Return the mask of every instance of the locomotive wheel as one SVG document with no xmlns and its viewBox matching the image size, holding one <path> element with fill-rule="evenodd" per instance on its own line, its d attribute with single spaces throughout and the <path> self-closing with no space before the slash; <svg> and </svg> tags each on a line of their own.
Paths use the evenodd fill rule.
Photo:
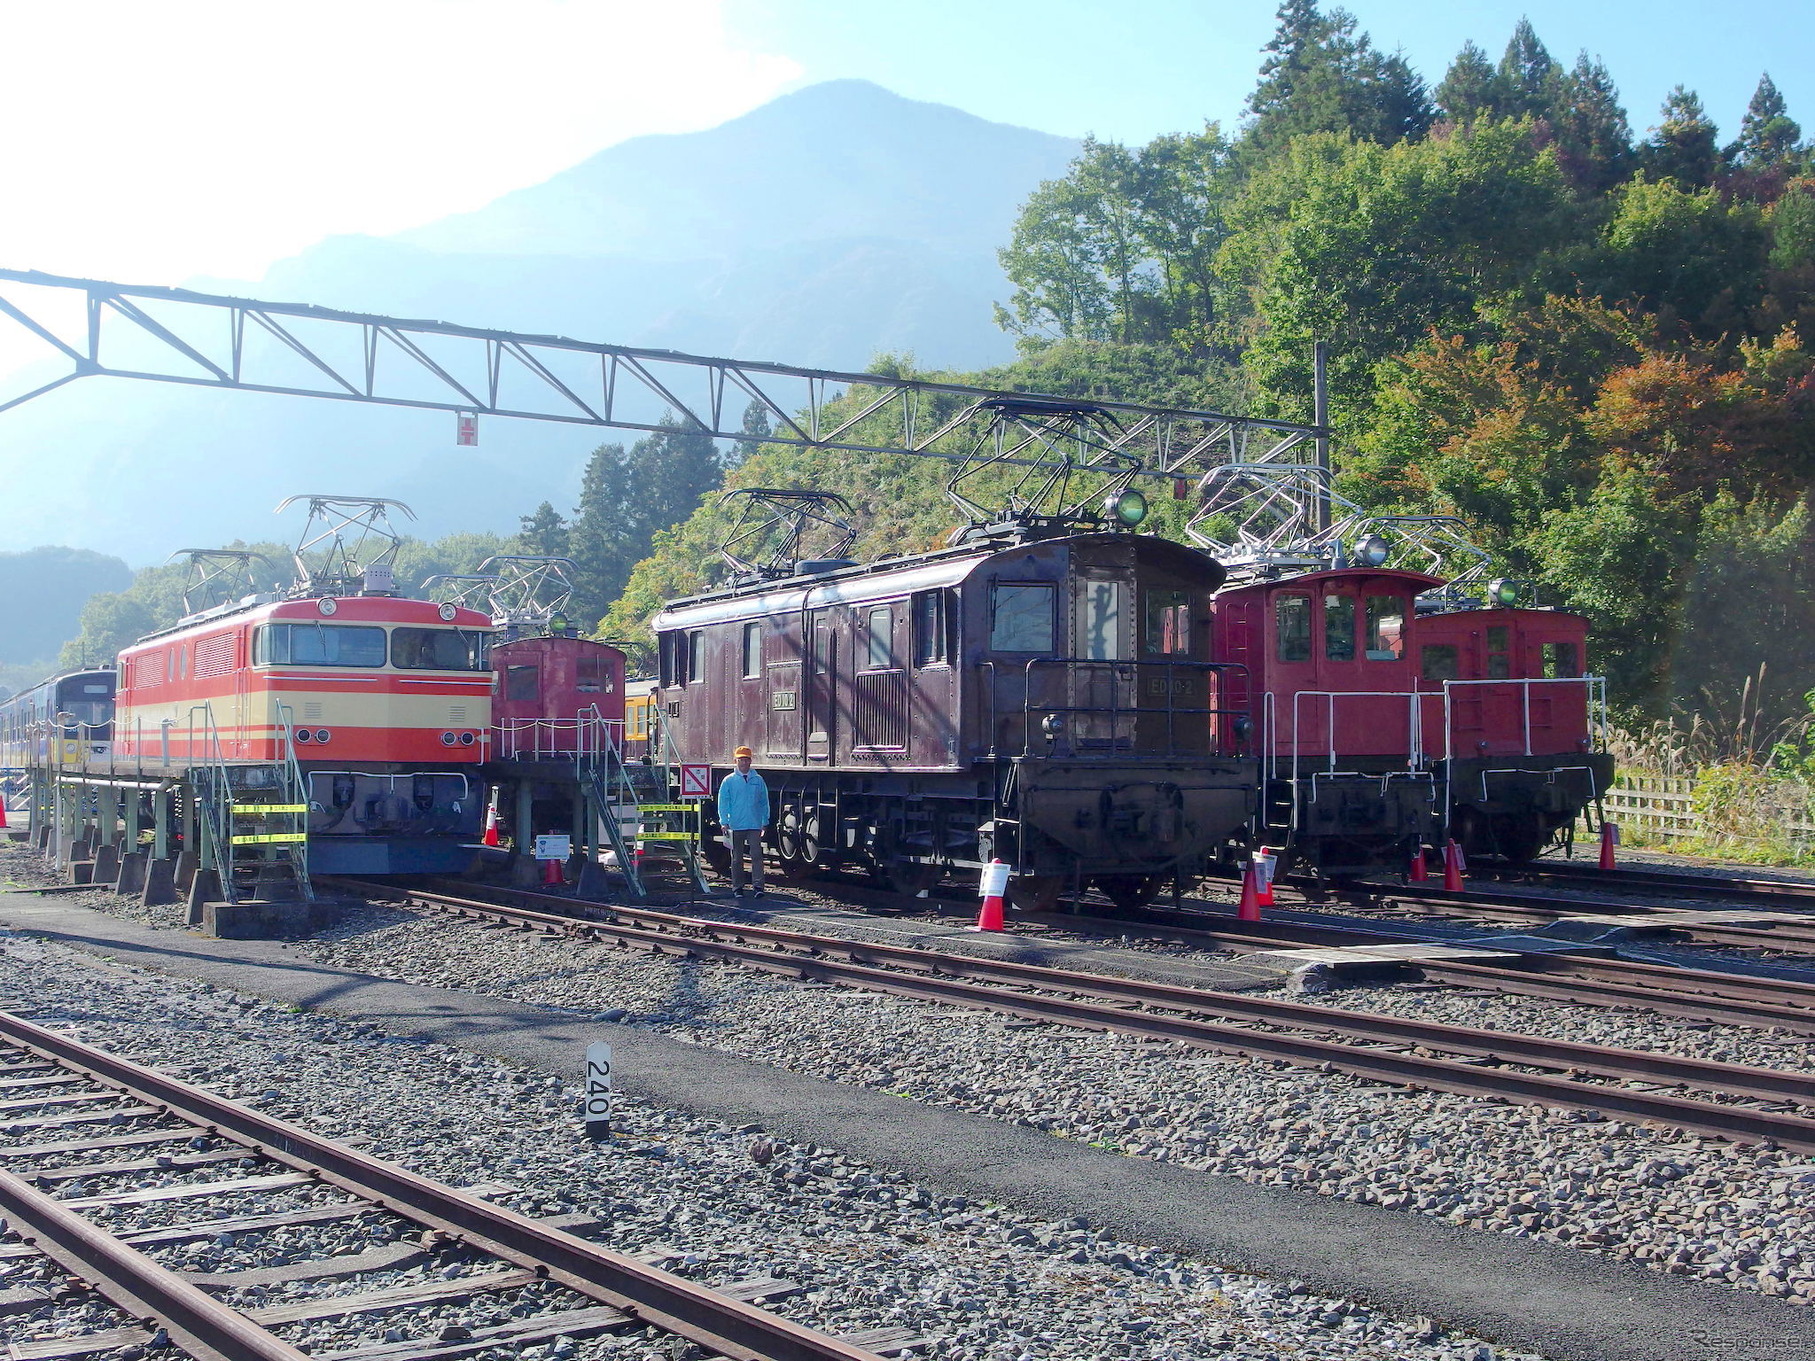
<svg viewBox="0 0 1815 1361">
<path fill-rule="evenodd" d="M 1050 912 L 1057 907 L 1060 895 L 1065 883 L 1065 875 L 1023 875 L 1011 879 L 1007 897 L 1013 906 L 1023 911 Z"/>
<path fill-rule="evenodd" d="M 1116 907 L 1126 910 L 1138 908 L 1153 902 L 1166 887 L 1170 877 L 1162 875 L 1101 875 L 1093 878 L 1092 885 L 1112 901 Z"/>
</svg>

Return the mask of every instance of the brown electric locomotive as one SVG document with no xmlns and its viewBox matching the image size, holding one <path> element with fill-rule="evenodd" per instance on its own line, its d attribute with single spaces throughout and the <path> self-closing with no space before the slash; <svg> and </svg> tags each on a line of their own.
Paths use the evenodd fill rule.
<svg viewBox="0 0 1815 1361">
<path fill-rule="evenodd" d="M 671 760 L 710 762 L 721 775 L 737 745 L 750 745 L 775 802 L 774 848 L 787 872 L 856 865 L 908 890 L 997 858 L 1014 865 L 1022 901 L 1049 901 L 1063 888 L 1089 882 L 1121 902 L 1142 902 L 1176 879 L 1189 883 L 1222 847 L 1241 837 L 1254 812 L 1257 762 L 1241 753 L 1248 721 L 1220 708 L 1233 666 L 1212 662 L 1211 602 L 1225 572 L 1207 553 L 1167 540 L 1122 531 L 988 536 L 944 550 L 862 566 L 843 558 L 790 563 L 788 574 L 672 602 L 656 617 L 660 675 L 655 695 Z"/>
</svg>

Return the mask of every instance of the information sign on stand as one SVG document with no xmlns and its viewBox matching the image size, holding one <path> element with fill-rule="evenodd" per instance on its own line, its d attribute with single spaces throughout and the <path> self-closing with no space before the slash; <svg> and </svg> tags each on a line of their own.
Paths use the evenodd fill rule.
<svg viewBox="0 0 1815 1361">
<path fill-rule="evenodd" d="M 600 1142 L 610 1137 L 610 1122 L 612 1111 L 612 1048 L 607 1042 L 594 1042 L 587 1047 L 584 1117 L 586 1137 Z"/>
<path fill-rule="evenodd" d="M 571 856 L 571 837 L 565 833 L 557 835 L 539 835 L 534 838 L 534 858 L 539 861 L 558 861 L 565 862 Z"/>
<path fill-rule="evenodd" d="M 711 767 L 707 764 L 695 764 L 685 763 L 680 766 L 680 798 L 708 798 L 711 793 Z"/>
</svg>

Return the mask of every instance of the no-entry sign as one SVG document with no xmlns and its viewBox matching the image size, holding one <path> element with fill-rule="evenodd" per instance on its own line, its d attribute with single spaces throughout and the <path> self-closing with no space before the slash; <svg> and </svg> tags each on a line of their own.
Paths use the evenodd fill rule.
<svg viewBox="0 0 1815 1361">
<path fill-rule="evenodd" d="M 711 767 L 707 764 L 681 764 L 680 794 L 681 798 L 707 798 L 711 792 Z"/>
</svg>

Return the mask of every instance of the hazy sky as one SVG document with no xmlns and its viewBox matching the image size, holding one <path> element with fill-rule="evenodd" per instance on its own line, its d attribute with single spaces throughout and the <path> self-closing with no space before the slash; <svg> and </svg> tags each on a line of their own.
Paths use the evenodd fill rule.
<svg viewBox="0 0 1815 1361">
<path fill-rule="evenodd" d="M 1238 114 L 1273 22 L 1274 0 L 708 0 L 316 0 L 305 6 L 260 0 L 0 1 L 9 61 L 0 106 L 0 264 L 147 282 L 175 282 L 195 274 L 249 277 L 329 233 L 391 231 L 479 205 L 633 135 L 709 127 L 801 84 L 851 75 L 996 119 L 1060 133 L 1135 140 Z M 1769 66 L 1797 115 L 1815 134 L 1815 6 L 1808 0 L 1757 0 L 1717 17 L 1690 0 L 1438 4 L 1428 0 L 1350 0 L 1380 47 L 1400 47 L 1433 84 L 1466 36 L 1498 54 L 1519 14 L 1528 12 L 1553 54 L 1568 62 L 1582 46 L 1605 56 L 1641 133 L 1672 83 L 1695 86 L 1729 136 L 1762 69 Z"/>
</svg>

